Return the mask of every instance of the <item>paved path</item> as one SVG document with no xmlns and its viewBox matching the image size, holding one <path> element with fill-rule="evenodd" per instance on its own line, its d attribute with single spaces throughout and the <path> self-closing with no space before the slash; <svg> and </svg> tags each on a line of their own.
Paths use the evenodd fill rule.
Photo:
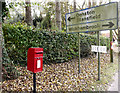
<svg viewBox="0 0 120 93">
<path fill-rule="evenodd" d="M 110 86 L 108 87 L 108 91 L 119 91 L 119 93 L 120 93 L 120 83 L 119 85 L 120 81 L 119 83 L 120 77 L 119 79 L 120 74 L 120 70 L 118 73 L 118 70 L 114 76 L 113 75 L 113 80 L 114 80 Z M 119 51 L 118 47 L 113 47 L 113 51 L 117 53 L 119 52 Z"/>
<path fill-rule="evenodd" d="M 111 85 L 110 87 L 109 85 L 108 91 L 118 91 L 118 74 L 117 72 L 113 78 L 114 80 L 112 84 Z"/>
</svg>

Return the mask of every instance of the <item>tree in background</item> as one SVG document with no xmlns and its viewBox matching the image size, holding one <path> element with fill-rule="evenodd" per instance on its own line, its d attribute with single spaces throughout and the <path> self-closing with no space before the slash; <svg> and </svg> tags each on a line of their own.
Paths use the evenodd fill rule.
<svg viewBox="0 0 120 93">
<path fill-rule="evenodd" d="M 92 3 L 91 0 L 88 0 L 89 4 L 88 2 L 88 7 L 90 8 Z"/>
<path fill-rule="evenodd" d="M 37 23 L 39 22 L 41 28 L 41 23 L 43 19 L 41 12 L 39 17 L 38 17 L 35 12 L 35 8 L 34 10 L 35 19 L 34 17 L 33 21 L 33 24 L 35 27 L 36 28 L 38 24 Z"/>
<path fill-rule="evenodd" d="M 55 3 L 54 2 L 48 2 L 48 3 L 45 3 L 42 6 L 44 10 L 44 11 L 40 11 L 40 16 L 35 15 L 35 19 L 33 20 L 33 25 L 38 28 L 41 28 L 41 29 L 51 29 L 52 25 L 56 22 L 52 20 L 54 20 L 54 17 L 53 17 L 55 14 L 54 8 L 55 8 Z M 52 18 L 53 17 L 53 18 Z"/>
<path fill-rule="evenodd" d="M 30 0 L 26 0 L 25 2 L 26 4 L 26 8 L 25 6 L 26 10 L 26 20 L 25 20 L 28 25 L 32 25 L 32 21 L 31 12 L 31 7 Z"/>
<path fill-rule="evenodd" d="M 55 9 L 54 11 L 55 7 L 55 3 L 53 2 L 49 2 L 47 3 L 46 3 L 44 7 L 45 13 L 46 16 L 44 17 L 42 22 L 41 25 L 43 26 L 40 26 L 44 29 L 51 29 L 52 27 L 53 24 L 54 26 L 55 20 L 54 22 L 55 18 L 54 20 L 55 13 Z"/>
<path fill-rule="evenodd" d="M 61 30 L 61 5 L 60 0 L 56 0 L 55 3 L 56 1 L 56 25 L 59 30 Z"/>
<path fill-rule="evenodd" d="M 76 0 L 74 0 L 74 11 L 76 11 Z"/>
<path fill-rule="evenodd" d="M 93 5 L 91 6 L 96 6 L 97 5 L 95 0 L 93 0 Z"/>
<path fill-rule="evenodd" d="M 50 29 L 51 27 L 51 17 L 49 11 L 44 18 L 42 22 L 42 29 Z"/>
<path fill-rule="evenodd" d="M 7 7 L 6 2 L 2 2 L 2 22 L 4 22 L 4 18 L 8 15 L 9 11 L 9 9 Z"/>
<path fill-rule="evenodd" d="M 61 2 L 61 20 L 62 18 L 61 22 L 62 30 L 63 30 L 67 29 L 65 27 L 66 24 L 65 23 L 65 14 L 69 12 L 68 6 L 69 6 L 68 2 Z"/>
<path fill-rule="evenodd" d="M 64 10 L 65 8 L 65 13 L 69 12 L 68 6 L 69 8 L 68 0 L 65 2 L 65 6 Z"/>
<path fill-rule="evenodd" d="M 12 23 L 20 22 L 24 23 L 25 21 L 28 25 L 32 25 L 32 21 L 35 27 L 40 27 L 42 29 L 51 29 L 56 30 L 56 28 L 57 26 L 57 29 L 62 30 L 66 30 L 65 23 L 65 14 L 71 12 L 75 11 L 74 10 L 73 5 L 70 5 L 68 1 L 68 0 L 66 1 L 68 2 L 61 2 L 57 0 L 55 1 L 57 2 L 49 2 L 45 3 L 47 2 L 35 3 L 31 3 L 30 0 L 26 0 L 26 2 L 14 2 L 8 3 L 10 12 L 11 14 L 10 13 L 10 18 L 7 19 L 7 22 Z M 41 13 L 39 17 L 38 15 L 35 19 L 33 16 L 34 20 L 32 20 L 31 16 L 31 12 L 32 6 L 34 10 L 34 5 L 37 5 L 42 7 L 45 11 L 41 11 L 40 9 L 39 8 L 37 12 L 39 12 L 39 9 Z M 18 11 L 18 7 L 22 8 L 22 10 Z M 25 10 L 27 12 L 24 12 L 24 8 Z"/>
</svg>

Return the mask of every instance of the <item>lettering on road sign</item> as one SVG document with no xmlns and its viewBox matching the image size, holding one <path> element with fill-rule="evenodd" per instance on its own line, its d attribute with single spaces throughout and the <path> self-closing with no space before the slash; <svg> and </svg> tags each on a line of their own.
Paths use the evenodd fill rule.
<svg viewBox="0 0 120 93">
<path fill-rule="evenodd" d="M 94 25 L 88 26 L 90 25 L 88 25 L 80 27 L 79 26 L 75 27 L 73 27 L 69 28 L 69 31 L 82 30 L 90 29 L 99 28 L 101 26 L 98 24 Z"/>
<path fill-rule="evenodd" d="M 80 18 L 78 16 L 77 21 L 77 22 L 88 21 L 94 19 L 100 19 L 100 13 L 99 15 L 95 15 L 86 17 Z"/>
<path fill-rule="evenodd" d="M 76 13 L 76 17 L 86 16 L 87 15 L 91 15 L 95 14 L 95 11 L 93 10 L 89 11 L 87 11 L 80 13 Z"/>
<path fill-rule="evenodd" d="M 69 16 L 68 21 L 75 20 L 78 22 L 87 21 L 94 19 L 95 20 L 96 19 L 100 19 L 101 18 L 101 14 L 96 14 L 96 12 L 94 11 L 87 11 L 80 13 L 80 12 L 75 14 L 77 15 L 74 17 L 70 17 Z M 87 16 L 86 17 L 86 15 L 87 15 Z"/>
<path fill-rule="evenodd" d="M 116 29 L 117 27 L 117 23 L 116 25 L 117 21 L 116 19 L 110 19 L 112 20 L 100 21 L 95 23 L 97 24 L 93 23 L 79 24 L 77 25 L 67 26 L 67 32 L 77 32 L 82 31 L 80 32 L 91 31 L 99 31 L 105 29 L 103 30 Z"/>
</svg>

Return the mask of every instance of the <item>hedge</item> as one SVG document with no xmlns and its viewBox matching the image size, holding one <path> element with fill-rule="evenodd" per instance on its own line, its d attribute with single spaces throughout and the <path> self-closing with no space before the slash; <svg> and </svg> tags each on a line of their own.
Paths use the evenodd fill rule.
<svg viewBox="0 0 120 93">
<path fill-rule="evenodd" d="M 15 24 L 3 24 L 3 31 L 5 42 L 5 46 L 8 54 L 11 60 L 15 63 L 19 63 L 25 65 L 26 65 L 27 56 L 27 52 L 30 47 L 40 47 L 44 49 L 44 63 L 51 63 L 64 62 L 69 60 L 73 58 L 78 56 L 78 35 L 76 34 L 66 34 L 65 32 L 51 31 L 46 30 L 34 29 L 32 27 L 28 27 L 27 25 L 19 23 Z M 95 36 L 80 34 L 81 46 L 81 57 L 85 57 L 91 54 L 91 45 L 95 45 L 96 43 L 96 36 Z M 101 40 L 101 44 L 104 45 L 108 45 L 108 38 L 103 38 L 102 36 Z"/>
</svg>

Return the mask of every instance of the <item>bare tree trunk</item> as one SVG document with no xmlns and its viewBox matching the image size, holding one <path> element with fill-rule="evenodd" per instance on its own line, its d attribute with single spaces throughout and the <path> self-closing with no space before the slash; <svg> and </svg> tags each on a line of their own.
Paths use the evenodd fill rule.
<svg viewBox="0 0 120 93">
<path fill-rule="evenodd" d="M 0 82 L 2 82 L 2 51 L 3 41 L 4 37 L 3 39 L 2 26 L 2 1 L 0 1 L 0 73 L 1 71 L 0 76 Z M 0 92 L 2 92 L 2 84 L 0 84 Z"/>
<path fill-rule="evenodd" d="M 32 25 L 32 20 L 31 13 L 31 9 L 30 0 L 26 0 L 26 22 L 28 25 Z"/>
<path fill-rule="evenodd" d="M 74 11 L 76 11 L 76 0 L 74 0 Z"/>
<path fill-rule="evenodd" d="M 91 1 L 89 0 L 88 2 L 89 4 L 88 6 L 90 9 L 91 5 Z"/>
<path fill-rule="evenodd" d="M 69 7 L 68 0 L 65 2 L 65 11 L 66 13 L 69 12 L 68 5 Z"/>
<path fill-rule="evenodd" d="M 91 6 L 96 6 L 96 2 L 97 1 L 93 0 L 93 5 Z"/>
<path fill-rule="evenodd" d="M 100 0 L 99 3 L 100 6 L 102 4 L 102 0 Z"/>
<path fill-rule="evenodd" d="M 61 7 L 60 0 L 56 0 L 56 25 L 59 30 L 61 30 Z"/>
</svg>

